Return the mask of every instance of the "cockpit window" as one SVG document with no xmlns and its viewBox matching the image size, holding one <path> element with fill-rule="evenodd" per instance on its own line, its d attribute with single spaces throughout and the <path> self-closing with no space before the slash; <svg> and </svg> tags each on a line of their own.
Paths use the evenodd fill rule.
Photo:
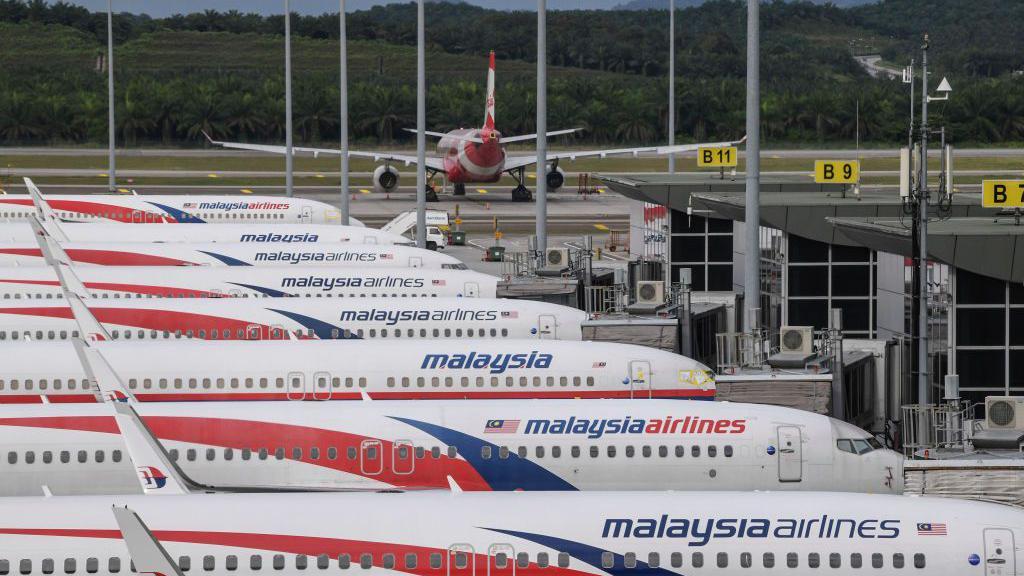
<svg viewBox="0 0 1024 576">
<path fill-rule="evenodd" d="M 841 451 L 859 455 L 865 454 L 874 450 L 882 448 L 880 442 L 874 438 L 858 438 L 854 439 L 837 439 L 837 448 Z"/>
<path fill-rule="evenodd" d="M 459 263 L 455 264 L 447 263 L 449 264 L 442 264 L 442 269 L 449 269 L 464 270 L 469 269 L 467 265 L 463 263 Z"/>
</svg>

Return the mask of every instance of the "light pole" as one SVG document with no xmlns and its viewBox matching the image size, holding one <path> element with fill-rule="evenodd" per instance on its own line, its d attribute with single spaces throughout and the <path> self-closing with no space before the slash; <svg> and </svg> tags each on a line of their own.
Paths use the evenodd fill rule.
<svg viewBox="0 0 1024 576">
<path fill-rule="evenodd" d="M 110 192 L 114 192 L 116 188 L 116 172 L 115 149 L 116 136 L 115 119 L 114 65 L 112 14 L 112 0 L 108 0 L 107 28 L 108 38 L 107 46 L 108 106 L 108 187 Z"/>
<path fill-rule="evenodd" d="M 668 102 L 669 106 L 668 111 L 668 145 L 671 149 L 675 142 L 675 37 L 674 14 L 674 4 L 675 0 L 669 0 L 669 85 Z M 675 155 L 670 153 L 668 157 L 668 170 L 670 174 L 675 174 Z"/>
<path fill-rule="evenodd" d="M 340 125 L 340 192 L 341 224 L 347 226 L 350 222 L 349 190 L 348 122 L 347 42 L 346 23 L 346 0 L 339 0 L 339 83 L 340 115 L 339 119 Z"/>
<path fill-rule="evenodd" d="M 546 116 L 546 0 L 537 0 L 537 79 L 536 124 L 537 139 L 536 154 L 536 246 L 538 263 L 542 267 L 547 246 L 547 231 L 546 227 L 547 209 L 547 185 L 546 178 L 547 174 L 546 159 L 547 155 Z"/>
<path fill-rule="evenodd" d="M 759 65 L 759 0 L 748 0 L 747 33 L 746 117 L 746 176 L 745 199 L 746 262 L 744 276 L 744 296 L 746 312 L 744 319 L 745 331 L 750 332 L 758 327 L 759 319 L 755 316 L 760 307 L 759 189 L 760 116 Z"/>
<path fill-rule="evenodd" d="M 289 198 L 293 196 L 293 134 L 292 111 L 291 62 L 290 37 L 290 0 L 285 0 L 284 5 L 285 15 L 284 19 L 285 35 L 285 95 L 286 117 L 286 194 Z"/>
<path fill-rule="evenodd" d="M 426 248 L 426 183 L 425 160 L 426 137 L 425 130 L 425 57 L 424 0 L 418 0 L 417 5 L 417 178 L 417 210 L 416 243 L 418 248 Z"/>
</svg>

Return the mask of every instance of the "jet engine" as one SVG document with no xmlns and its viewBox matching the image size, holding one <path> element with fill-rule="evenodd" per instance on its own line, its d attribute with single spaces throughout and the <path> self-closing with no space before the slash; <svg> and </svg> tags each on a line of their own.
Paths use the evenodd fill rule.
<svg viewBox="0 0 1024 576">
<path fill-rule="evenodd" d="M 548 172 L 546 176 L 546 182 L 549 191 L 556 191 L 563 186 L 565 179 L 564 173 L 561 168 L 555 167 Z"/>
<path fill-rule="evenodd" d="M 399 176 L 398 172 L 389 166 L 381 165 L 376 168 L 373 174 L 373 184 L 375 191 L 379 193 L 384 192 L 390 192 L 395 190 L 398 186 Z"/>
</svg>

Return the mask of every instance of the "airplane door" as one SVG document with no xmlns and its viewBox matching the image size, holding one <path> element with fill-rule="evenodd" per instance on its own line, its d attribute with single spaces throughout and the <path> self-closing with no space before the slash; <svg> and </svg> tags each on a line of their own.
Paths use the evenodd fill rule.
<svg viewBox="0 0 1024 576">
<path fill-rule="evenodd" d="M 488 551 L 488 557 L 487 576 L 515 576 L 515 551 L 511 544 L 497 543 L 489 546 Z"/>
<path fill-rule="evenodd" d="M 778 464 L 779 468 L 778 475 L 780 482 L 800 482 L 802 478 L 802 445 L 800 429 L 794 426 L 779 426 L 777 430 L 778 444 Z"/>
<path fill-rule="evenodd" d="M 364 245 L 365 244 L 378 244 L 378 238 L 375 236 L 365 236 L 363 240 Z"/>
<path fill-rule="evenodd" d="M 326 372 L 315 372 L 309 388 L 306 393 L 310 393 L 314 400 L 330 400 L 332 395 L 331 380 L 330 374 Z"/>
<path fill-rule="evenodd" d="M 360 464 L 361 472 L 366 475 L 377 475 L 381 473 L 383 469 L 382 444 L 379 440 L 368 439 L 361 442 L 360 447 Z"/>
<path fill-rule="evenodd" d="M 1015 549 L 1013 533 L 1010 529 L 992 528 L 984 529 L 985 553 L 985 576 L 1013 576 L 1017 574 L 1015 564 Z"/>
<path fill-rule="evenodd" d="M 538 338 L 543 339 L 557 339 L 557 323 L 554 315 L 548 314 L 543 314 L 538 316 Z"/>
<path fill-rule="evenodd" d="M 423 267 L 422 257 L 409 257 L 409 267 L 414 268 L 419 268 Z"/>
<path fill-rule="evenodd" d="M 447 560 L 447 576 L 475 576 L 475 566 L 474 549 L 470 544 L 452 544 L 448 549 Z"/>
<path fill-rule="evenodd" d="M 300 372 L 291 372 L 287 374 L 286 388 L 287 400 L 301 400 L 305 399 L 306 395 L 305 375 Z"/>
<path fill-rule="evenodd" d="M 407 440 L 396 440 L 393 445 L 392 450 L 392 467 L 395 474 L 400 475 L 411 474 L 414 469 L 414 447 L 412 442 Z"/>
<path fill-rule="evenodd" d="M 631 397 L 642 397 L 651 398 L 651 366 L 650 361 L 643 361 L 630 361 L 629 365 L 630 369 L 630 387 Z"/>
<path fill-rule="evenodd" d="M 479 297 L 479 284 L 475 282 L 467 282 L 464 286 L 464 297 Z"/>
<path fill-rule="evenodd" d="M 303 206 L 301 210 L 300 219 L 303 221 L 308 222 L 312 221 L 312 208 L 308 206 Z"/>
</svg>

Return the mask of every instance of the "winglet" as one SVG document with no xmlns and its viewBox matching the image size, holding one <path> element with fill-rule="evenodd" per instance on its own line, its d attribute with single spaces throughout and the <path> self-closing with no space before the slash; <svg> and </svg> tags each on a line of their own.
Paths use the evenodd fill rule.
<svg viewBox="0 0 1024 576">
<path fill-rule="evenodd" d="M 79 327 L 83 338 L 92 341 L 103 341 L 112 339 L 110 334 L 95 317 L 78 295 L 72 292 L 65 287 L 64 292 L 65 299 L 67 300 L 75 320 Z M 60 268 L 57 276 L 61 276 Z"/>
<path fill-rule="evenodd" d="M 201 132 L 210 144 L 215 144 L 213 145 L 219 144 L 219 142 L 214 140 L 205 130 L 201 130 Z"/>
<path fill-rule="evenodd" d="M 29 194 L 33 202 L 34 207 L 39 218 L 45 221 L 51 221 L 58 220 L 48 203 L 43 198 L 39 189 L 30 178 L 24 177 L 23 179 Z"/>
<path fill-rule="evenodd" d="M 146 495 L 183 494 L 192 493 L 191 487 L 196 484 L 187 478 L 171 459 L 160 443 L 156 440 L 129 403 L 114 403 L 115 418 L 125 441 L 128 456 L 137 470 L 137 475 L 143 491 Z"/>
<path fill-rule="evenodd" d="M 70 258 L 60 245 L 54 239 L 66 241 L 67 237 L 59 227 L 48 224 L 39 218 L 38 215 L 32 215 L 29 219 L 29 223 L 36 238 L 45 261 L 51 265 L 61 261 L 67 263 L 71 262 Z"/>
<path fill-rule="evenodd" d="M 77 338 L 72 340 L 73 346 L 87 376 L 101 402 L 118 403 L 135 402 L 135 398 L 126 387 L 106 360 L 95 348 L 88 347 L 83 340 Z"/>
<path fill-rule="evenodd" d="M 121 507 L 114 505 L 112 509 L 135 570 L 139 574 L 148 574 L 156 576 L 184 576 L 181 571 L 162 545 L 134 511 L 126 507 Z"/>
</svg>

